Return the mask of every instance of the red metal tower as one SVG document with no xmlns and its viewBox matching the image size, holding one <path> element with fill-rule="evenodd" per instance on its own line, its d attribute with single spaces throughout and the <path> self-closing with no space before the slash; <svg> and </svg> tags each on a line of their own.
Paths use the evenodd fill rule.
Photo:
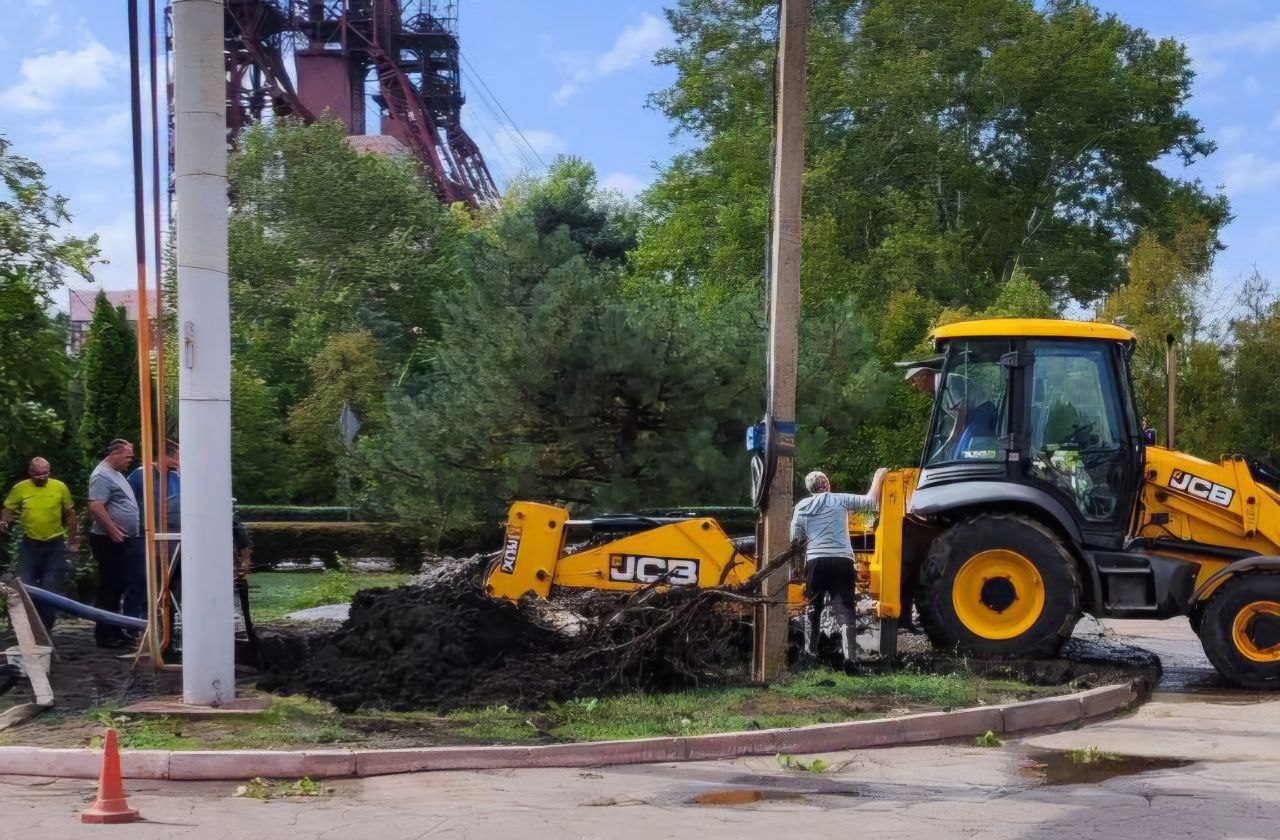
<svg viewBox="0 0 1280 840">
<path fill-rule="evenodd" d="M 412 151 L 442 200 L 478 206 L 496 201 L 500 194 L 478 148 L 461 124 L 462 94 L 456 0 L 226 0 L 227 120 L 228 142 L 233 144 L 244 126 L 277 116 L 293 116 L 309 122 L 328 112 L 342 120 L 351 135 L 366 135 L 366 80 L 377 88 L 372 98 L 380 110 L 380 133 L 394 137 Z"/>
</svg>

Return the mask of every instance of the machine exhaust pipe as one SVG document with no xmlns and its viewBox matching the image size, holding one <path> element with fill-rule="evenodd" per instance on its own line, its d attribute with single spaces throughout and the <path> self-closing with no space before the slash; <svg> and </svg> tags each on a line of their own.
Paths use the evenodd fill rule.
<svg viewBox="0 0 1280 840">
<path fill-rule="evenodd" d="M 1166 433 L 1167 441 L 1166 445 L 1170 451 L 1175 450 L 1175 421 L 1177 374 L 1177 353 L 1174 334 L 1166 334 L 1166 368 L 1167 390 L 1167 426 Z"/>
</svg>

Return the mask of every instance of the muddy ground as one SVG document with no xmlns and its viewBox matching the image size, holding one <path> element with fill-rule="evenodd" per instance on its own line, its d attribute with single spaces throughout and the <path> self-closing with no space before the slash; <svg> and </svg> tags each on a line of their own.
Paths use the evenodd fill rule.
<svg viewBox="0 0 1280 840">
<path fill-rule="evenodd" d="M 527 716 L 537 730 L 539 709 L 581 697 L 605 697 L 627 691 L 659 692 L 745 683 L 750 646 L 749 611 L 740 603 L 705 592 L 648 593 L 636 599 L 583 591 L 563 591 L 551 602 L 531 600 L 515 605 L 487 597 L 478 586 L 488 557 L 480 556 L 437 563 L 410 586 L 357 593 L 347 622 L 314 626 L 284 624 L 262 628 L 261 670 L 241 668 L 241 689 L 304 695 L 330 702 L 339 712 L 334 724 L 348 737 L 382 746 L 466 742 L 474 739 L 441 715 L 452 710 L 502 706 L 530 710 Z M 53 632 L 57 658 L 52 676 L 59 714 L 23 734 L 23 741 L 62 744 L 90 737 L 102 724 L 77 713 L 96 708 L 123 706 L 145 697 L 180 694 L 181 680 L 178 670 L 155 672 L 146 661 L 93 647 L 91 623 L 64 619 Z M 932 650 L 924 638 L 903 632 L 899 639 L 900 661 L 893 666 L 925 674 L 971 673 L 1038 686 L 1082 688 L 1142 677 L 1158 681 L 1160 660 L 1150 653 L 1095 634 L 1070 640 L 1060 659 L 982 662 Z M 928 709 L 890 697 L 866 697 L 824 711 L 855 717 Z M 31 699 L 28 683 L 0 667 L 0 709 Z M 216 723 L 190 721 L 160 735 L 199 740 L 216 735 Z M 326 743 L 324 714 L 295 726 Z M 761 698 L 762 708 L 743 707 L 747 716 L 782 713 L 778 699 Z M 424 713 L 406 719 L 400 712 Z"/>
</svg>

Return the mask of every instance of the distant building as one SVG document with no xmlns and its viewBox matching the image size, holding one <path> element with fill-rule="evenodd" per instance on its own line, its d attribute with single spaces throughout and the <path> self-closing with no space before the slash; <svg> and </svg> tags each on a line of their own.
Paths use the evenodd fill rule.
<svg viewBox="0 0 1280 840">
<path fill-rule="evenodd" d="M 346 138 L 350 147 L 362 154 L 373 154 L 396 159 L 403 159 L 412 156 L 412 152 L 400 141 L 391 135 L 360 135 L 350 135 Z"/>
<path fill-rule="evenodd" d="M 138 318 L 137 292 L 133 290 L 122 290 L 104 291 L 96 289 L 69 289 L 69 316 L 70 328 L 68 338 L 68 353 L 79 354 L 87 339 L 98 295 L 105 294 L 109 302 L 116 307 L 124 306 L 129 323 L 136 331 Z M 154 298 L 148 297 L 148 308 L 153 316 L 155 311 Z"/>
</svg>

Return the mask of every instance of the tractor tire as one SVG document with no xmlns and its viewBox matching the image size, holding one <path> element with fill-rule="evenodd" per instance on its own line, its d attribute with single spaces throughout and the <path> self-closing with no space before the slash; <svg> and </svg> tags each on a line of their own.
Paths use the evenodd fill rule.
<svg viewBox="0 0 1280 840">
<path fill-rule="evenodd" d="M 934 541 L 923 564 L 917 600 L 924 629 L 936 647 L 957 649 L 980 657 L 1055 657 L 1080 618 L 1082 589 L 1078 567 L 1072 555 L 1053 531 L 1032 518 L 1014 514 L 979 514 L 951 526 Z"/>
<path fill-rule="evenodd" d="M 1252 572 L 1238 575 L 1227 580 L 1210 598 L 1203 612 L 1198 632 L 1206 655 L 1217 671 L 1230 682 L 1249 689 L 1270 690 L 1280 689 L 1280 574 Z"/>
</svg>

